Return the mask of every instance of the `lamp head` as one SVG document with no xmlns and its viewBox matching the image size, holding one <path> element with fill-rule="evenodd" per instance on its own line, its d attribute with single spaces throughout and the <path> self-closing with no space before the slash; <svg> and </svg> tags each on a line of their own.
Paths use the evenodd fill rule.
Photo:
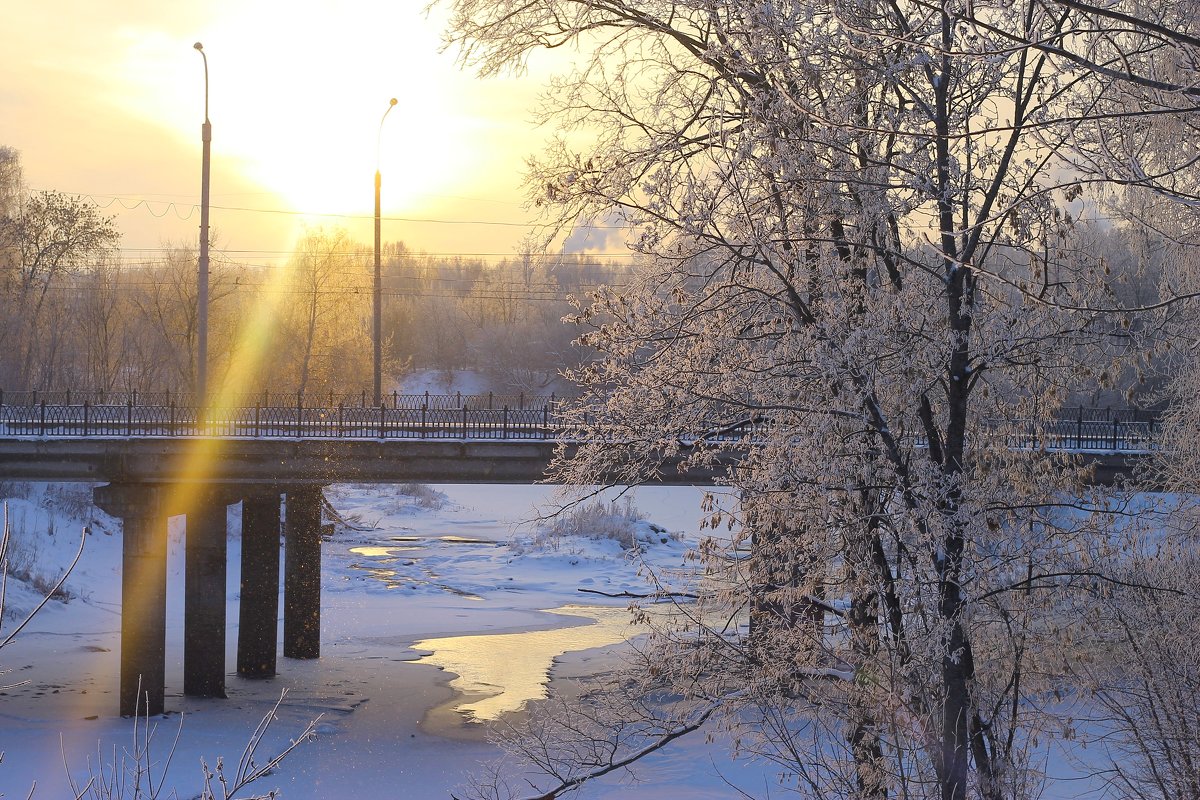
<svg viewBox="0 0 1200 800">
<path fill-rule="evenodd" d="M 398 101 L 397 98 L 392 97 L 389 102 L 389 106 L 393 106 L 397 105 Z"/>
<path fill-rule="evenodd" d="M 192 46 L 198 51 L 203 51 L 203 46 L 201 42 L 197 42 Z"/>
</svg>

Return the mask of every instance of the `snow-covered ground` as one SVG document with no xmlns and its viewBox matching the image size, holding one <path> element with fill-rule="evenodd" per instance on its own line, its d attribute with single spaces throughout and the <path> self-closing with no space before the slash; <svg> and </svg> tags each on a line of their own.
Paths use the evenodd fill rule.
<svg viewBox="0 0 1200 800">
<path fill-rule="evenodd" d="M 485 735 L 488 719 L 518 708 L 543 693 L 548 670 L 584 674 L 608 664 L 612 647 L 630 634 L 621 600 L 578 590 L 644 591 L 639 564 L 611 539 L 552 541 L 532 522 L 554 491 L 546 487 L 486 486 L 397 487 L 340 485 L 327 491 L 333 505 L 348 523 L 323 548 L 322 658 L 310 662 L 281 658 L 276 679 L 247 681 L 234 676 L 240 540 L 231 538 L 229 560 L 228 699 L 204 701 L 182 697 L 182 528 L 173 520 L 169 561 L 167 706 L 171 713 L 155 720 L 157 771 L 181 730 L 166 782 L 185 798 L 200 790 L 200 758 L 236 760 L 258 720 L 287 688 L 288 692 L 260 753 L 271 755 L 319 714 L 318 732 L 257 788 L 280 788 L 285 798 L 363 797 L 447 797 L 479 764 L 500 755 Z M 79 542 L 79 526 L 89 525 L 83 558 L 67 584 L 72 599 L 48 606 L 14 644 L 0 651 L 0 667 L 11 670 L 0 686 L 28 680 L 0 697 L 0 796 L 23 798 L 36 781 L 38 797 L 67 797 L 66 762 L 78 783 L 86 782 L 89 764 L 119 760 L 132 745 L 133 723 L 115 717 L 119 646 L 120 526 L 90 506 L 86 486 L 17 487 L 9 508 L 16 560 L 45 576 L 69 560 Z M 658 756 L 639 771 L 639 784 L 621 774 L 589 788 L 583 797 L 712 798 L 731 795 L 726 779 L 762 789 L 764 769 L 733 764 L 720 746 L 709 746 L 699 737 L 682 754 Z M 702 489 L 648 488 L 634 492 L 634 504 L 658 527 L 640 526 L 645 558 L 658 570 L 680 569 L 697 525 Z M 37 594 L 18 582 L 9 587 L 10 612 L 31 606 Z M 239 529 L 239 506 L 230 508 L 231 531 Z"/>
<path fill-rule="evenodd" d="M 276 753 L 318 716 L 317 735 L 253 789 L 281 789 L 283 798 L 445 798 L 501 751 L 487 740 L 488 721 L 521 708 L 557 684 L 606 670 L 616 661 L 613 652 L 630 633 L 623 601 L 596 592 L 646 591 L 638 569 L 646 564 L 659 572 L 691 568 L 683 556 L 695 543 L 703 489 L 642 487 L 631 494 L 638 510 L 655 525 L 639 524 L 642 558 L 633 558 L 611 538 L 554 537 L 532 520 L 550 508 L 552 488 L 527 486 L 391 486 L 337 485 L 326 494 L 345 523 L 323 547 L 322 658 L 308 661 L 279 658 L 277 678 L 247 681 L 235 676 L 241 507 L 231 506 L 228 590 L 227 700 L 199 700 L 182 697 L 183 531 L 178 519 L 170 524 L 168 616 L 167 715 L 155 719 L 154 776 L 158 778 L 176 735 L 180 736 L 164 784 L 186 799 L 201 789 L 201 760 L 236 762 L 258 720 L 288 691 L 257 760 Z M 82 525 L 88 528 L 82 559 L 66 585 L 71 599 L 48 605 L 13 644 L 0 650 L 0 686 L 23 684 L 0 692 L 0 797 L 24 798 L 36 782 L 36 798 L 69 797 L 67 770 L 81 786 L 97 765 L 117 762 L 134 747 L 132 721 L 117 718 L 121 547 L 119 524 L 92 507 L 87 486 L 5 486 L 12 537 L 12 568 L 42 586 L 75 554 Z M 635 778 L 623 772 L 586 785 L 579 798 L 723 798 L 737 796 L 733 784 L 760 798 L 780 794 L 771 766 L 731 761 L 726 744 L 694 734 L 640 763 Z M 1088 759 L 1066 761 L 1052 743 L 1044 767 L 1062 780 L 1046 788 L 1046 800 L 1098 796 Z M 11 630 L 16 613 L 33 607 L 39 595 L 24 581 L 10 581 L 4 632 Z M 582 526 L 603 533 L 603 519 Z"/>
</svg>

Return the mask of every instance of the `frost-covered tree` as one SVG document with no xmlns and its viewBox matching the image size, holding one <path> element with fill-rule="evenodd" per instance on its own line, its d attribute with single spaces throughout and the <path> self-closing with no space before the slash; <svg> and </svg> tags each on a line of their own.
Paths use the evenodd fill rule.
<svg viewBox="0 0 1200 800">
<path fill-rule="evenodd" d="M 0 301 L 8 324 L 0 329 L 0 375 L 8 385 L 40 387 L 55 381 L 63 354 L 58 334 L 66 324 L 59 312 L 63 307 L 50 296 L 65 278 L 76 276 L 111 257 L 121 237 L 110 218 L 103 216 L 95 204 L 84 199 L 49 191 L 13 195 L 11 188 L 1 189 L 0 218 Z M 18 175 L 15 154 L 0 152 L 0 168 L 9 176 Z"/>
<path fill-rule="evenodd" d="M 320 394 L 338 385 L 357 385 L 370 368 L 363 356 L 368 352 L 369 293 L 365 292 L 364 265 L 368 263 L 361 251 L 344 230 L 325 231 L 318 229 L 307 233 L 298 243 L 281 284 L 265 289 L 279 308 L 278 350 L 273 364 L 266 365 L 275 386 L 295 387 L 295 392 Z"/>
<path fill-rule="evenodd" d="M 578 48 L 577 67 L 547 91 L 540 117 L 564 132 L 529 169 L 530 193 L 558 227 L 614 213 L 629 221 L 644 267 L 628 287 L 598 293 L 575 318 L 599 358 L 575 374 L 587 393 L 572 410 L 573 434 L 590 442 L 556 464 L 557 477 L 578 484 L 651 481 L 666 457 L 699 467 L 724 454 L 741 459 L 729 477 L 739 502 L 713 505 L 707 523 L 733 531 L 703 544 L 697 603 L 665 618 L 641 671 L 643 692 L 604 713 L 599 700 L 541 720 L 535 746 L 514 745 L 543 777 L 530 779 L 551 798 L 702 725 L 726 725 L 742 749 L 783 765 L 789 787 L 807 797 L 994 799 L 1033 796 L 1040 782 L 1038 746 L 1066 730 L 1054 712 L 1072 651 L 1068 636 L 1109 576 L 1094 567 L 1095 550 L 1112 546 L 1100 515 L 1063 512 L 1065 498 L 1085 496 L 1079 463 L 1045 448 L 1013 447 L 1015 427 L 1037 430 L 1077 388 L 1110 383 L 1127 367 L 1148 327 L 1122 299 L 1102 258 L 1079 247 L 1071 234 L 1086 184 L 1124 186 L 1134 179 L 1081 156 L 1080 132 L 1138 118 L 1105 102 L 1123 52 L 1134 66 L 1153 59 L 1141 31 L 1102 30 L 1089 45 L 1091 13 L 1073 2 L 873 0 L 652 0 L 452 0 L 451 39 L 484 74 L 522 66 L 538 48 Z M 1179 19 L 1194 5 L 1166 0 Z"/>
</svg>

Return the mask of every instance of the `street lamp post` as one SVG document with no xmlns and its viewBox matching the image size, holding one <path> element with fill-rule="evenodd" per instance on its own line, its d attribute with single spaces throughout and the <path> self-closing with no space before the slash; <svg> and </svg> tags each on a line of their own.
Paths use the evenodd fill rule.
<svg viewBox="0 0 1200 800">
<path fill-rule="evenodd" d="M 201 42 L 195 42 L 194 47 L 202 56 L 204 67 L 205 91 L 205 114 L 202 126 L 202 182 L 198 282 L 197 374 L 196 390 L 198 404 L 203 405 L 207 398 L 207 350 L 208 316 L 209 252 L 210 158 L 211 142 L 211 127 L 208 104 L 209 86 L 207 58 Z"/>
<path fill-rule="evenodd" d="M 391 98 L 388 106 L 381 118 L 377 134 L 376 161 L 376 169 L 374 179 L 374 271 L 373 294 L 373 402 L 376 407 L 381 406 L 382 346 L 382 296 L 381 273 L 381 188 L 380 147 L 383 124 L 390 112 L 398 103 L 397 98 Z"/>
</svg>

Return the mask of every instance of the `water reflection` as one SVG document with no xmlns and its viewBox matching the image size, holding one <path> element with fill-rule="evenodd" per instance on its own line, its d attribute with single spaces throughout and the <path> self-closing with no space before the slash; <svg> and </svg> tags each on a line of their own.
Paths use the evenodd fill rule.
<svg viewBox="0 0 1200 800">
<path fill-rule="evenodd" d="M 390 557 L 394 552 L 419 550 L 421 548 L 404 546 L 360 546 L 351 548 L 349 552 L 369 557 Z"/>
<path fill-rule="evenodd" d="M 640 632 L 630 625 L 630 613 L 623 607 L 569 606 L 546 610 L 561 615 L 589 618 L 591 623 L 549 630 L 425 639 L 414 643 L 414 649 L 433 652 L 415 661 L 438 666 L 457 675 L 450 685 L 466 697 L 454 709 L 473 721 L 495 720 L 505 713 L 518 711 L 531 701 L 546 697 L 550 669 L 555 658 L 566 653 L 620 643 Z"/>
</svg>

